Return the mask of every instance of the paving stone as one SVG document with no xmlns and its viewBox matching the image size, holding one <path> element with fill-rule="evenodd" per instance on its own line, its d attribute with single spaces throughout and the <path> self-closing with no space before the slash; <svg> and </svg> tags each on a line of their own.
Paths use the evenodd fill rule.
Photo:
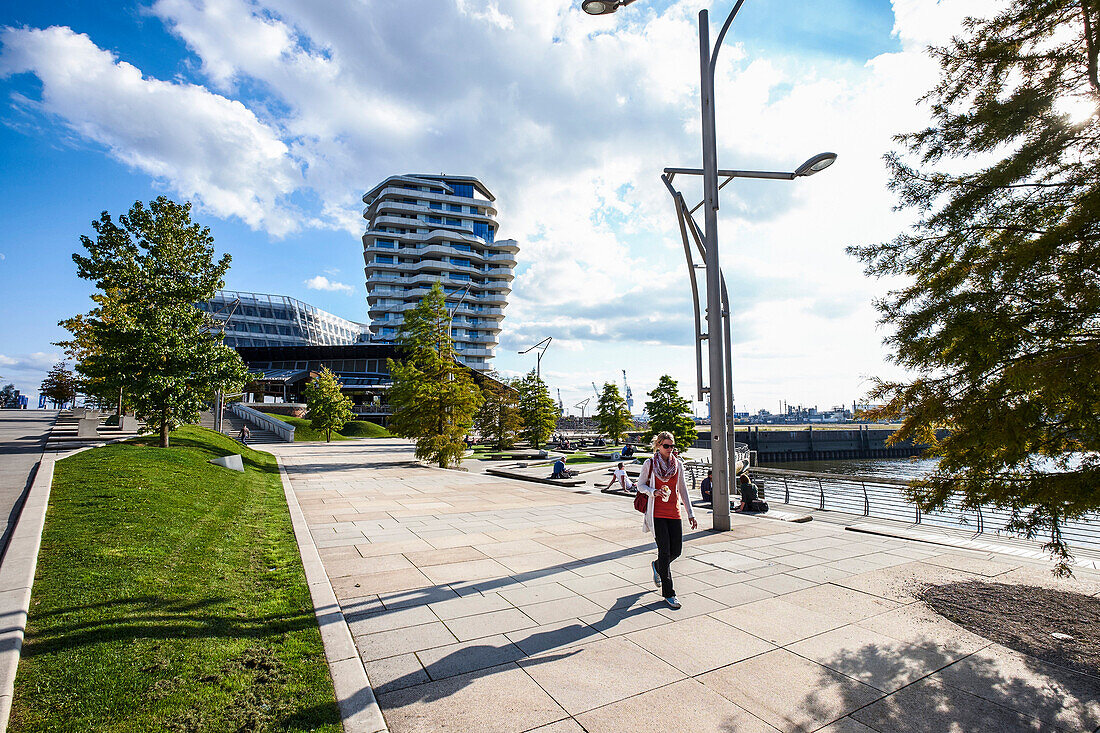
<svg viewBox="0 0 1100 733">
<path fill-rule="evenodd" d="M 662 730 L 689 731 L 693 733 L 752 733 L 775 732 L 774 728 L 694 680 L 684 679 L 576 716 L 588 733 L 650 733 Z"/>
<path fill-rule="evenodd" d="M 857 625 L 909 644 L 932 644 L 963 654 L 969 654 L 987 646 L 991 643 L 988 639 L 972 633 L 946 619 L 919 602 L 915 602 L 887 612 L 861 620 Z"/>
<path fill-rule="evenodd" d="M 332 588 L 338 599 L 355 598 L 367 595 L 381 595 L 398 591 L 406 591 L 434 585 L 417 567 L 330 579 Z"/>
<path fill-rule="evenodd" d="M 566 718 L 567 714 L 530 676 L 512 663 L 390 692 L 378 697 L 391 733 L 513 733 L 527 730 Z"/>
<path fill-rule="evenodd" d="M 458 643 L 421 650 L 415 654 L 432 680 L 438 680 L 515 661 L 524 657 L 525 653 L 503 634 L 498 634 Z"/>
<path fill-rule="evenodd" d="M 522 611 L 533 619 L 539 624 L 545 624 L 595 613 L 601 610 L 600 606 L 582 596 L 574 595 L 569 597 L 536 603 L 522 606 Z"/>
<path fill-rule="evenodd" d="M 714 618 L 777 645 L 785 645 L 845 625 L 834 617 L 825 615 L 785 601 L 782 597 L 774 597 L 711 613 Z"/>
<path fill-rule="evenodd" d="M 532 656 L 556 649 L 591 641 L 606 637 L 599 630 L 577 619 L 568 619 L 507 633 L 506 636 L 527 655 Z"/>
<path fill-rule="evenodd" d="M 688 675 L 692 676 L 740 661 L 776 648 L 772 644 L 732 628 L 715 619 L 705 616 L 671 623 L 630 633 L 626 638 L 644 648 Z"/>
<path fill-rule="evenodd" d="M 729 666 L 709 672 L 699 677 L 699 681 L 754 715 L 781 730 L 816 730 L 883 696 L 882 692 L 783 649 L 777 649 Z"/>
<path fill-rule="evenodd" d="M 455 643 L 457 639 L 442 622 L 437 622 L 379 632 L 355 637 L 355 642 L 362 658 L 368 661 Z"/>
<path fill-rule="evenodd" d="M 907 731 L 1040 731 L 1054 733 L 1058 728 L 965 692 L 942 684 L 940 680 L 929 678 L 910 686 L 853 713 L 852 717 L 876 730 L 903 733 Z"/>
<path fill-rule="evenodd" d="M 566 598 L 574 597 L 578 595 L 564 586 L 555 582 L 528 587 L 522 586 L 504 589 L 499 592 L 500 596 L 512 604 L 521 607 L 528 605 Z"/>
<path fill-rule="evenodd" d="M 884 692 L 892 692 L 940 669 L 957 660 L 961 655 L 949 654 L 936 647 L 905 644 L 891 638 L 854 625 L 848 625 L 787 645 L 787 649 Z"/>
<path fill-rule="evenodd" d="M 594 641 L 565 649 L 552 651 L 520 661 L 519 665 L 570 714 L 574 715 L 666 685 L 684 677 L 683 673 L 635 644 L 620 637 Z"/>
<path fill-rule="evenodd" d="M 487 613 L 513 607 L 510 603 L 497 593 L 482 594 L 468 589 L 462 589 L 469 592 L 460 596 L 429 604 L 432 610 L 439 619 L 444 620 Z"/>
<path fill-rule="evenodd" d="M 357 636 L 384 631 L 435 622 L 437 618 L 427 606 L 416 606 L 400 609 L 375 609 L 364 612 L 354 613 L 345 612 L 345 618 L 353 636 Z"/>
<path fill-rule="evenodd" d="M 743 582 L 737 584 L 702 590 L 700 594 L 719 602 L 729 607 L 737 606 L 767 598 L 773 597 L 774 593 Z"/>
<path fill-rule="evenodd" d="M 1057 667 L 994 643 L 945 669 L 936 677 L 948 685 L 1000 705 L 1059 726 L 1066 730 L 1094 730 L 1100 727 L 1100 670 L 1096 676 L 1088 676 Z"/>
<path fill-rule="evenodd" d="M 655 605 L 643 605 L 624 609 L 609 610 L 601 614 L 582 617 L 580 620 L 610 637 L 626 634 L 642 629 L 666 623 L 672 623 L 670 619 L 659 612 Z"/>
<path fill-rule="evenodd" d="M 480 637 L 484 637 L 537 625 L 537 621 L 517 608 L 508 609 L 450 619 L 444 622 L 459 641 L 466 641 Z"/>
<path fill-rule="evenodd" d="M 429 682 L 430 678 L 415 653 L 408 653 L 380 659 L 364 661 L 364 667 L 371 685 L 376 695 L 380 695 L 387 692 Z"/>
<path fill-rule="evenodd" d="M 813 586 L 816 583 L 790 574 L 782 573 L 761 578 L 746 581 L 747 584 L 780 595 L 797 591 Z"/>
<path fill-rule="evenodd" d="M 432 583 L 441 584 L 469 581 L 506 576 L 510 574 L 508 569 L 493 559 L 484 559 L 426 566 L 420 570 Z"/>
<path fill-rule="evenodd" d="M 826 584 L 786 594 L 783 600 L 835 618 L 846 623 L 851 623 L 896 608 L 899 604 L 879 597 L 831 584 Z"/>
<path fill-rule="evenodd" d="M 405 552 L 404 556 L 414 565 L 421 568 L 433 565 L 446 564 L 487 559 L 485 554 L 474 547 L 457 547 L 444 550 L 435 549 Z"/>
</svg>

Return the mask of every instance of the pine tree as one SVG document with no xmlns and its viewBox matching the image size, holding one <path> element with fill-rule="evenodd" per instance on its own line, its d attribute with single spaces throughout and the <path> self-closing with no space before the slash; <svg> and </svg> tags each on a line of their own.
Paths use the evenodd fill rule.
<svg viewBox="0 0 1100 733">
<path fill-rule="evenodd" d="M 600 432 L 607 435 L 612 442 L 616 443 L 623 440 L 626 432 L 632 425 L 632 419 L 627 404 L 614 383 L 605 383 L 600 394 L 597 407 L 596 417 Z"/>
<path fill-rule="evenodd" d="M 547 387 L 534 370 L 513 384 L 519 392 L 518 407 L 523 424 L 522 435 L 534 448 L 538 448 L 547 441 L 557 425 L 558 407 L 551 397 Z"/>
<path fill-rule="evenodd" d="M 687 449 L 699 438 L 695 423 L 691 416 L 691 402 L 679 394 L 677 382 L 668 375 L 663 375 L 656 386 L 648 395 L 651 399 L 644 404 L 650 421 L 646 439 L 650 439 L 659 432 L 668 431 L 674 435 L 677 445 L 682 450 Z"/>
<path fill-rule="evenodd" d="M 1097 77 L 1100 9 L 1094 0 L 1013 0 L 992 18 L 967 20 L 963 33 L 944 48 L 931 49 L 941 66 L 940 83 L 925 96 L 934 120 L 927 129 L 896 137 L 903 150 L 886 157 L 900 204 L 920 217 L 912 229 L 890 242 L 849 248 L 867 264 L 868 274 L 907 282 L 876 304 L 893 334 L 887 340 L 895 362 L 917 375 L 909 381 L 878 381 L 871 398 L 887 403 L 881 415 L 905 418 L 894 439 L 931 443 L 927 455 L 940 458 L 935 474 L 910 486 L 910 496 L 925 512 L 944 508 L 956 500 L 965 508 L 991 505 L 1011 511 L 1010 529 L 1032 536 L 1045 534 L 1059 573 L 1068 572 L 1069 553 L 1060 533 L 1061 523 L 1100 508 L 1100 293 L 1100 84 Z M 948 437 L 936 440 L 941 427 Z"/>
<path fill-rule="evenodd" d="M 486 381 L 482 388 L 484 401 L 475 418 L 474 425 L 482 439 L 498 450 L 504 450 L 513 447 L 517 437 L 523 426 L 523 421 L 518 404 L 519 392 L 509 384 Z"/>
<path fill-rule="evenodd" d="M 335 374 L 327 367 L 323 367 L 320 373 L 304 388 L 304 395 L 308 408 L 307 416 L 310 420 L 312 429 L 325 432 L 327 442 L 331 442 L 331 434 L 340 430 L 352 417 L 352 400 L 341 392 L 341 385 Z"/>
<path fill-rule="evenodd" d="M 388 400 L 395 409 L 388 428 L 395 434 L 416 440 L 416 458 L 437 463 L 441 467 L 460 463 L 465 451 L 464 440 L 473 424 L 473 419 L 482 401 L 482 397 L 467 368 L 457 362 L 450 330 L 451 320 L 448 313 L 443 291 L 439 283 L 434 283 L 430 291 L 415 308 L 406 312 L 397 336 L 405 357 L 402 362 L 388 361 L 393 382 Z"/>
</svg>

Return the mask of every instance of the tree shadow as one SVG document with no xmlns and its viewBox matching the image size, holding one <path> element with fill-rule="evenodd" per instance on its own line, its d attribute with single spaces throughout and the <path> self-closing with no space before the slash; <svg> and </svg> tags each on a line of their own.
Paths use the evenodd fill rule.
<svg viewBox="0 0 1100 733">
<path fill-rule="evenodd" d="M 925 641 L 917 644 L 865 645 L 855 649 L 846 649 L 819 660 L 822 665 L 863 684 L 843 682 L 823 669 L 820 678 L 802 702 L 799 716 L 807 715 L 819 726 L 845 715 L 873 729 L 883 731 L 997 731 L 1020 730 L 1095 730 L 1100 722 L 1100 678 L 1079 674 L 993 645 L 969 654 L 953 645 Z M 880 691 L 873 694 L 867 686 Z"/>
</svg>

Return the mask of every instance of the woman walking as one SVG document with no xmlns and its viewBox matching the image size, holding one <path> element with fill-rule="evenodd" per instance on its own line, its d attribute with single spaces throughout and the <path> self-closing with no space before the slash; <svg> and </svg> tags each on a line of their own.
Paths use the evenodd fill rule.
<svg viewBox="0 0 1100 733">
<path fill-rule="evenodd" d="M 681 555 L 682 547 L 682 524 L 681 503 L 685 509 L 692 529 L 697 529 L 698 525 L 688 494 L 683 463 L 675 454 L 675 437 L 665 430 L 656 436 L 653 443 L 654 455 L 643 463 L 638 482 L 638 491 L 650 495 L 643 525 L 644 530 L 653 533 L 658 550 L 657 560 L 651 563 L 655 585 L 660 588 L 667 604 L 675 610 L 682 606 L 676 597 L 670 569 L 671 562 Z"/>
</svg>

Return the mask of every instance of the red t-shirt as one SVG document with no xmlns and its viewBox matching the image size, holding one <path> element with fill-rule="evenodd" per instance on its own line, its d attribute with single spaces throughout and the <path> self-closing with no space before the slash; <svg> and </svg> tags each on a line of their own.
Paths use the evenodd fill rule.
<svg viewBox="0 0 1100 733">
<path fill-rule="evenodd" d="M 679 476 L 678 472 L 668 479 L 662 479 L 653 474 L 653 485 L 658 489 L 653 494 L 654 506 L 653 517 L 658 518 L 681 519 L 680 506 L 680 496 L 677 488 Z M 658 493 L 666 487 L 671 491 L 667 500 L 661 500 Z"/>
</svg>

